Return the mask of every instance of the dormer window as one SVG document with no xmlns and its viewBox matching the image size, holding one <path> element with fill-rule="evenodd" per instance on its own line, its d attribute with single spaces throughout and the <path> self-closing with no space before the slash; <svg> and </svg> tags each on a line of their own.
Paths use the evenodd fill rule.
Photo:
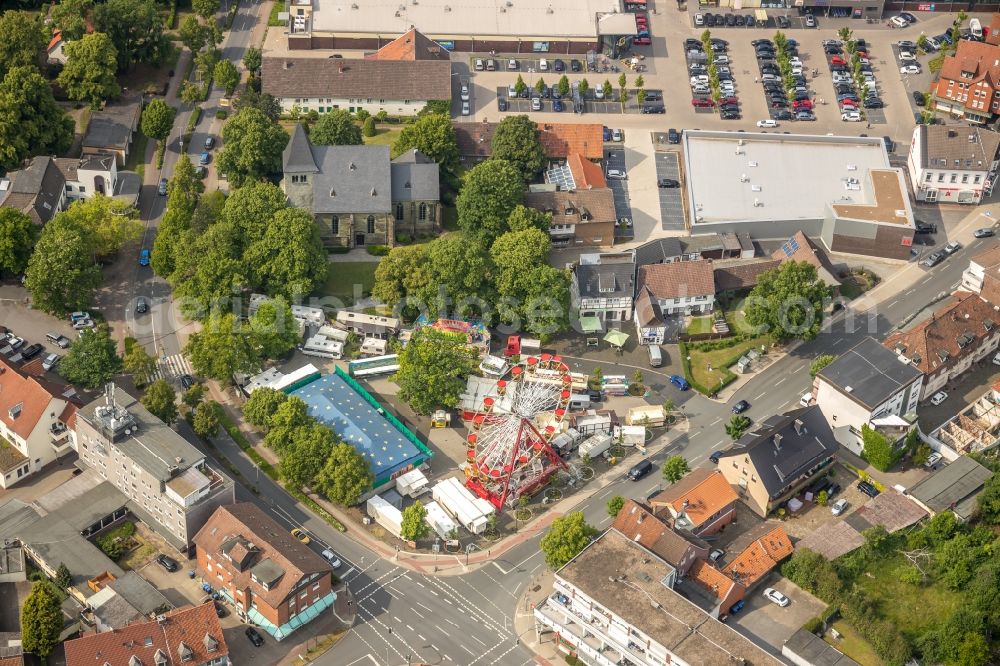
<svg viewBox="0 0 1000 666">
<path fill-rule="evenodd" d="M 335 189 L 331 188 L 329 192 L 329 196 L 331 197 L 335 197 L 336 195 Z"/>
</svg>

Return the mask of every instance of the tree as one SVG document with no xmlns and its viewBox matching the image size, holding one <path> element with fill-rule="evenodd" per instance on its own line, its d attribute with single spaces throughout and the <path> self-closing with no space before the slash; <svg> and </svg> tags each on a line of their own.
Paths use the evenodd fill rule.
<svg viewBox="0 0 1000 666">
<path fill-rule="evenodd" d="M 429 262 L 429 250 L 447 237 L 443 237 L 429 244 L 396 247 L 377 265 L 375 272 L 375 281 L 371 295 L 381 303 L 392 304 L 398 303 L 407 298 L 418 299 L 422 302 L 426 302 L 433 297 L 432 286 L 434 277 Z"/>
<path fill-rule="evenodd" d="M 242 257 L 252 268 L 254 284 L 269 294 L 284 296 L 291 299 L 311 293 L 323 283 L 328 271 L 327 257 L 317 226 L 309 212 L 300 208 L 284 208 L 276 212 L 267 225 L 262 238 L 248 247 Z"/>
<path fill-rule="evenodd" d="M 175 254 L 179 253 L 183 256 L 190 248 L 180 245 L 181 236 L 191 228 L 192 219 L 199 202 L 199 194 L 203 191 L 204 184 L 197 176 L 193 165 L 188 155 L 184 154 L 177 160 L 168 190 L 167 207 L 162 221 L 158 228 L 152 251 L 151 265 L 156 275 L 169 279 L 176 269 Z"/>
<path fill-rule="evenodd" d="M 204 321 L 202 330 L 191 335 L 185 350 L 196 372 L 204 376 L 221 381 L 232 381 L 234 372 L 252 372 L 259 366 L 260 355 L 252 339 L 239 325 L 234 314 L 215 314 Z"/>
<path fill-rule="evenodd" d="M 143 383 L 157 370 L 157 361 L 155 357 L 147 352 L 145 348 L 141 345 L 133 338 L 126 338 L 125 343 L 125 352 L 123 358 L 123 367 L 124 371 L 132 375 L 135 379 L 137 384 Z"/>
<path fill-rule="evenodd" d="M 239 94 L 233 103 L 233 108 L 239 111 L 249 108 L 254 108 L 260 111 L 273 121 L 277 122 L 282 113 L 281 105 L 272 95 L 260 92 L 249 85 L 239 92 Z"/>
<path fill-rule="evenodd" d="M 21 632 L 22 650 L 43 658 L 50 655 L 59 641 L 59 636 L 63 627 L 63 619 L 58 596 L 49 581 L 36 581 L 27 597 L 21 610 Z"/>
<path fill-rule="evenodd" d="M 61 374 L 70 382 L 91 390 L 102 387 L 123 369 L 121 358 L 117 355 L 115 342 L 110 338 L 107 326 L 103 325 L 94 329 L 85 329 L 74 343 L 60 364 Z"/>
<path fill-rule="evenodd" d="M 427 515 L 427 511 L 418 499 L 411 505 L 402 511 L 401 529 L 400 534 L 402 539 L 409 541 L 417 541 L 426 537 L 431 533 L 431 528 L 426 519 Z"/>
<path fill-rule="evenodd" d="M 749 418 L 741 414 L 738 414 L 733 416 L 725 427 L 726 431 L 734 441 L 739 440 L 751 425 L 751 422 Z"/>
<path fill-rule="evenodd" d="M 491 268 L 489 258 L 483 246 L 470 240 L 464 233 L 458 232 L 444 235 L 429 245 L 427 255 L 427 267 L 432 275 L 430 286 L 444 290 L 447 296 L 456 306 L 456 316 L 465 316 L 460 310 L 463 304 L 487 298 L 489 294 L 489 275 Z M 426 299 L 430 299 L 431 295 L 427 292 Z M 443 316 L 448 313 L 437 313 Z"/>
<path fill-rule="evenodd" d="M 189 80 L 184 80 L 181 85 L 180 96 L 183 103 L 190 105 L 196 105 L 203 101 L 205 97 L 204 88 L 200 85 Z"/>
<path fill-rule="evenodd" d="M 977 497 L 977 501 L 980 518 L 985 522 L 991 525 L 995 525 L 1000 524 L 1000 475 L 994 474 L 985 483 L 983 489 Z"/>
<path fill-rule="evenodd" d="M 559 93 L 562 97 L 566 97 L 570 94 L 571 86 L 568 78 L 566 75 L 562 75 L 557 84 L 557 89 Z"/>
<path fill-rule="evenodd" d="M 459 226 L 470 236 L 478 236 L 484 245 L 491 245 L 493 240 L 505 232 L 508 218 L 517 205 L 522 204 L 524 192 L 524 181 L 522 175 L 516 166 L 506 161 L 490 160 L 475 166 L 466 173 L 462 189 L 456 200 Z"/>
<path fill-rule="evenodd" d="M 101 279 L 100 268 L 94 264 L 89 244 L 82 230 L 62 216 L 58 215 L 44 227 L 27 267 L 25 285 L 31 293 L 34 307 L 48 313 L 61 316 L 68 312 L 88 307 L 93 301 L 93 294 Z"/>
<path fill-rule="evenodd" d="M 363 128 L 362 132 L 365 137 L 372 137 L 376 136 L 376 126 L 374 117 L 369 117 L 364 121 Z"/>
<path fill-rule="evenodd" d="M 64 154 L 72 144 L 75 125 L 73 119 L 55 102 L 51 88 L 34 65 L 9 68 L 0 85 L 0 169 L 9 170 L 19 168 L 23 159 L 35 155 L 55 155 Z M 13 12 L 8 12 L 0 17 L 1 22 Z M 9 44 L 1 38 L 0 44 Z M 0 56 L 0 63 L 5 63 L 4 58 Z"/>
<path fill-rule="evenodd" d="M 256 75 L 262 67 L 262 53 L 261 49 L 253 47 L 246 48 L 246 50 L 242 59 L 243 65 L 251 74 Z"/>
<path fill-rule="evenodd" d="M 280 405 L 286 401 L 288 397 L 286 393 L 267 387 L 262 387 L 253 391 L 243 407 L 244 419 L 252 425 L 263 428 L 268 426 L 272 417 Z"/>
<path fill-rule="evenodd" d="M 21 274 L 26 270 L 38 233 L 38 228 L 27 215 L 15 208 L 4 207 L 0 209 L 0 276 L 4 273 Z"/>
<path fill-rule="evenodd" d="M 607 502 L 607 512 L 612 519 L 616 518 L 622 509 L 625 503 L 625 499 L 619 495 L 615 495 Z"/>
<path fill-rule="evenodd" d="M 106 33 L 111 39 L 117 49 L 119 70 L 125 70 L 134 63 L 159 64 L 166 52 L 169 45 L 163 33 L 163 23 L 154 0 L 107 0 L 107 2 L 95 5 L 93 16 L 93 20 L 96 31 Z"/>
<path fill-rule="evenodd" d="M 522 94 L 528 87 L 524 80 L 522 75 L 519 73 L 517 79 L 515 83 L 515 91 L 520 98 Z"/>
<path fill-rule="evenodd" d="M 750 293 L 745 310 L 747 319 L 752 326 L 764 328 L 776 340 L 796 339 L 813 340 L 821 329 L 825 300 L 830 294 L 830 288 L 820 279 L 814 266 L 804 261 L 789 261 L 761 275 L 756 286 Z"/>
<path fill-rule="evenodd" d="M 602 92 L 603 99 L 610 100 L 612 93 L 613 89 L 612 85 L 610 81 L 606 79 L 603 83 L 601 88 Z"/>
<path fill-rule="evenodd" d="M 898 461 L 900 452 L 896 451 L 891 440 L 880 432 L 868 426 L 868 424 L 862 424 L 862 430 L 863 447 L 862 457 L 874 467 L 883 472 L 887 471 Z"/>
<path fill-rule="evenodd" d="M 367 459 L 353 447 L 345 443 L 339 443 L 334 446 L 326 463 L 316 479 L 316 487 L 331 500 L 345 506 L 350 506 L 356 503 L 361 494 L 370 488 L 374 478 L 371 473 Z"/>
<path fill-rule="evenodd" d="M 467 346 L 464 337 L 426 327 L 415 333 L 408 344 L 398 355 L 399 369 L 396 375 L 400 398 L 407 402 L 418 414 L 427 414 L 441 407 L 452 408 L 457 406 L 460 394 L 465 390 L 466 380 L 476 367 L 476 353 Z"/>
<path fill-rule="evenodd" d="M 292 436 L 292 444 L 281 459 L 280 470 L 282 477 L 295 488 L 311 485 L 321 472 L 337 441 L 333 432 L 327 427 L 314 421 L 310 424 L 295 430 Z"/>
<path fill-rule="evenodd" d="M 508 227 L 510 231 L 515 232 L 533 228 L 538 229 L 547 233 L 551 225 L 552 218 L 552 214 L 535 208 L 530 208 L 520 204 L 512 212 L 508 218 Z"/>
<path fill-rule="evenodd" d="M 258 180 L 281 172 L 282 153 L 289 138 L 285 130 L 261 111 L 255 108 L 247 108 L 241 110 L 227 122 L 223 129 L 223 139 L 224 147 L 217 159 L 218 169 L 225 175 L 235 187 L 240 187 L 249 180 Z"/>
<path fill-rule="evenodd" d="M 63 0 L 52 8 L 50 15 L 53 25 L 61 31 L 61 37 L 68 42 L 82 38 L 86 34 L 87 17 L 93 6 L 92 0 Z"/>
<path fill-rule="evenodd" d="M 361 145 L 363 141 L 361 131 L 355 123 L 349 112 L 343 109 L 334 109 L 331 111 L 323 114 L 309 132 L 310 142 L 317 145 Z"/>
<path fill-rule="evenodd" d="M 192 8 L 196 14 L 207 21 L 213 18 L 220 8 L 220 0 L 192 0 Z"/>
<path fill-rule="evenodd" d="M 178 32 L 181 42 L 193 53 L 199 53 L 208 41 L 209 37 L 208 27 L 200 22 L 197 16 L 193 15 L 187 15 L 181 23 Z"/>
<path fill-rule="evenodd" d="M 205 393 L 205 385 L 199 382 L 193 384 L 182 393 L 181 399 L 183 403 L 193 410 L 197 408 L 201 403 Z"/>
<path fill-rule="evenodd" d="M 177 417 L 176 395 L 172 387 L 162 378 L 153 382 L 147 389 L 141 401 L 144 406 L 155 416 L 168 425 L 172 424 Z"/>
<path fill-rule="evenodd" d="M 221 407 L 218 403 L 211 401 L 200 402 L 195 409 L 192 421 L 192 427 L 196 434 L 204 438 L 214 437 L 218 434 L 221 423 L 220 419 Z"/>
<path fill-rule="evenodd" d="M 59 566 L 58 566 L 54 582 L 60 589 L 67 590 L 72 584 L 72 576 L 70 571 L 64 563 L 60 562 Z"/>
<path fill-rule="evenodd" d="M 647 94 L 645 90 L 640 88 L 636 92 L 636 97 L 637 103 L 641 106 L 643 105 L 646 99 Z"/>
<path fill-rule="evenodd" d="M 527 182 L 533 180 L 545 165 L 546 160 L 537 123 L 524 114 L 505 117 L 496 127 L 492 142 L 492 158 L 498 160 L 506 160 L 518 168 Z"/>
<path fill-rule="evenodd" d="M 547 533 L 542 538 L 539 545 L 545 557 L 546 564 L 553 570 L 559 569 L 583 550 L 598 532 L 595 528 L 585 522 L 583 512 L 577 511 L 555 519 Z"/>
<path fill-rule="evenodd" d="M 41 14 L 23 11 L 8 11 L 0 15 L 0 75 L 5 75 L 14 68 L 25 66 L 37 68 L 41 54 L 48 41 Z"/>
<path fill-rule="evenodd" d="M 227 97 L 232 95 L 240 81 L 240 75 L 235 65 L 229 59 L 221 59 L 214 67 L 214 81 L 225 89 Z"/>
<path fill-rule="evenodd" d="M 64 48 L 67 60 L 58 77 L 58 82 L 71 100 L 86 102 L 93 108 L 99 107 L 102 102 L 120 95 L 121 89 L 117 80 L 117 51 L 108 36 L 102 33 L 89 34 L 78 40 L 67 43 Z"/>
<path fill-rule="evenodd" d="M 168 105 L 161 99 L 155 98 L 143 109 L 141 120 L 141 131 L 148 137 L 160 141 L 165 140 L 169 135 L 172 129 L 177 109 Z"/>
<path fill-rule="evenodd" d="M 136 210 L 126 203 L 108 196 L 98 194 L 75 202 L 57 216 L 62 223 L 67 223 L 81 230 L 88 243 L 88 253 L 95 259 L 109 256 L 115 253 L 126 243 L 139 237 L 144 225 L 137 219 Z"/>
<path fill-rule="evenodd" d="M 662 476 L 664 480 L 670 483 L 675 483 L 685 476 L 690 470 L 688 462 L 682 455 L 673 455 L 664 462 L 662 469 Z"/>
<path fill-rule="evenodd" d="M 281 298 L 275 298 L 262 302 L 248 322 L 254 343 L 262 358 L 276 359 L 281 357 L 294 348 L 300 337 L 298 325 L 292 314 L 291 308 L 288 302 Z"/>
<path fill-rule="evenodd" d="M 578 83 L 577 89 L 582 97 L 586 97 L 587 92 L 590 90 L 590 85 L 587 79 L 583 77 Z"/>
<path fill-rule="evenodd" d="M 547 85 L 542 77 L 539 77 L 534 86 L 535 91 L 540 95 L 547 89 Z"/>
<path fill-rule="evenodd" d="M 277 213 L 287 208 L 287 197 L 278 186 L 268 182 L 251 182 L 235 191 L 226 199 L 223 214 L 223 220 L 235 229 L 238 253 L 266 237 L 268 229 Z"/>
<path fill-rule="evenodd" d="M 459 170 L 459 155 L 455 129 L 448 114 L 429 114 L 418 117 L 415 122 L 404 126 L 392 147 L 393 158 L 414 148 L 436 162 L 447 175 L 454 176 Z"/>
<path fill-rule="evenodd" d="M 836 359 L 836 356 L 831 354 L 822 354 L 814 359 L 810 366 L 810 375 L 813 379 L 821 371 Z"/>
</svg>

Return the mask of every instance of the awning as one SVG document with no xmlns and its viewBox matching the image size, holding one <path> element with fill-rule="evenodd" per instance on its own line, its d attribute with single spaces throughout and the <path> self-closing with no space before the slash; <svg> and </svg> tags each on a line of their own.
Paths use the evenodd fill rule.
<svg viewBox="0 0 1000 666">
<path fill-rule="evenodd" d="M 629 340 L 629 335 L 621 331 L 616 330 L 612 330 L 607 333 L 604 340 L 613 346 L 621 348 Z"/>
<path fill-rule="evenodd" d="M 585 316 L 580 318 L 580 322 L 581 328 L 584 333 L 591 333 L 603 331 L 603 327 L 600 319 L 595 316 Z"/>
<path fill-rule="evenodd" d="M 759 24 L 763 24 L 767 22 L 768 18 L 766 10 L 762 9 L 755 9 L 754 13 L 755 19 Z"/>
</svg>

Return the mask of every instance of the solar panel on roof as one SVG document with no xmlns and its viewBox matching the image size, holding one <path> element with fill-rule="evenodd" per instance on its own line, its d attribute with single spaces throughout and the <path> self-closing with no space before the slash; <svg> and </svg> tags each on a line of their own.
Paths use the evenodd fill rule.
<svg viewBox="0 0 1000 666">
<path fill-rule="evenodd" d="M 796 239 L 795 238 L 791 238 L 782 245 L 782 250 L 786 257 L 791 257 L 800 249 Z"/>
</svg>

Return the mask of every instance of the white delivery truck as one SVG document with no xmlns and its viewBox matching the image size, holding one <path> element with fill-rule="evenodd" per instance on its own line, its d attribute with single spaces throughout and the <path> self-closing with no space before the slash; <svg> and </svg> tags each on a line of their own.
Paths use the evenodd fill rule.
<svg viewBox="0 0 1000 666">
<path fill-rule="evenodd" d="M 581 443 L 578 450 L 581 458 L 586 455 L 593 459 L 607 452 L 613 441 L 612 437 L 608 434 L 600 433 L 590 437 Z"/>
<path fill-rule="evenodd" d="M 414 469 L 396 478 L 396 488 L 400 495 L 416 498 L 430 490 L 428 480 L 424 474 L 418 469 Z"/>
<path fill-rule="evenodd" d="M 369 516 L 374 519 L 376 523 L 383 527 L 397 538 L 401 538 L 401 512 L 394 506 L 381 497 L 376 495 L 367 500 L 366 511 Z"/>
<path fill-rule="evenodd" d="M 636 426 L 620 426 L 615 429 L 615 438 L 620 440 L 624 446 L 632 446 L 641 447 L 645 444 L 646 428 L 637 424 Z"/>
</svg>

